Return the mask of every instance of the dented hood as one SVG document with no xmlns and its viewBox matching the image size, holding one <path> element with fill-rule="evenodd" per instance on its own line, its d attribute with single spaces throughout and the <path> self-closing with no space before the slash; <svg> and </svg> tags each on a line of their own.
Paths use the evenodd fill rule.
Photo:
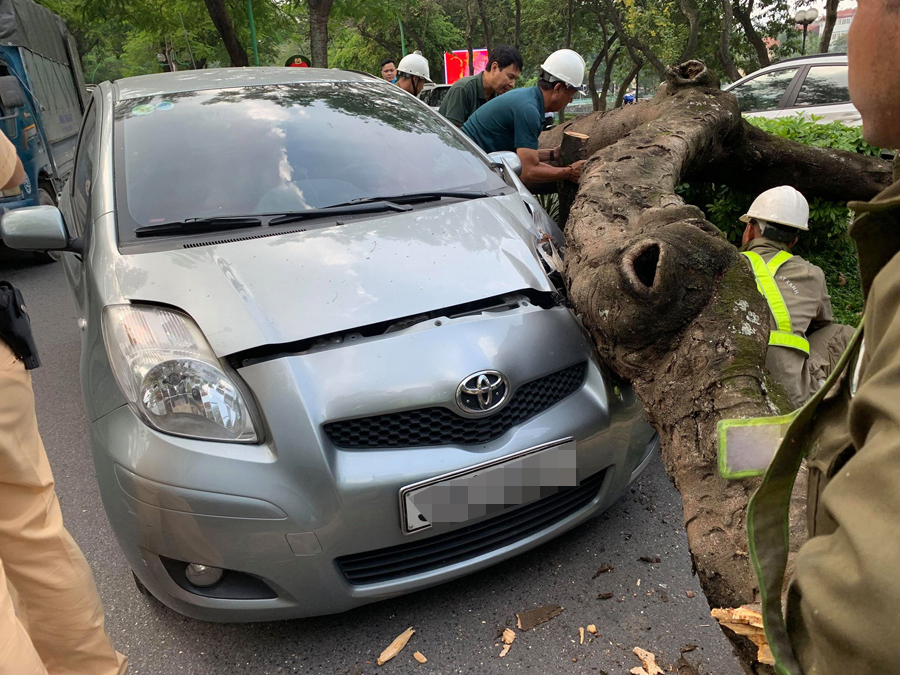
<svg viewBox="0 0 900 675">
<path fill-rule="evenodd" d="M 118 257 L 116 275 L 121 294 L 130 300 L 162 303 L 180 308 L 195 319 L 219 357 L 259 346 L 286 343 L 364 326 L 524 289 L 553 290 L 535 255 L 533 225 L 520 197 L 514 194 L 395 214 L 386 214 L 306 231 L 227 243 Z"/>
</svg>

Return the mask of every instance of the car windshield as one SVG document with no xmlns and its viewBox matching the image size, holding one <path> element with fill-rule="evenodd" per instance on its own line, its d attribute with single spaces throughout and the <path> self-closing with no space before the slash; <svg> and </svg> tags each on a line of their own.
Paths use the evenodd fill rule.
<svg viewBox="0 0 900 675">
<path fill-rule="evenodd" d="M 489 190 L 504 187 L 504 181 L 444 123 L 393 86 L 366 83 L 307 83 L 198 91 L 144 97 L 120 102 L 116 107 L 117 201 L 120 238 L 131 239 L 135 228 L 196 218 L 283 213 L 326 207 L 356 199 L 443 190 Z"/>
</svg>

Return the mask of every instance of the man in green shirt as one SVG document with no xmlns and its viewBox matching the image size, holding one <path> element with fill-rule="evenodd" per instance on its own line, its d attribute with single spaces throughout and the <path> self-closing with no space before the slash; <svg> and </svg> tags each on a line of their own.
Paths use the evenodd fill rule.
<svg viewBox="0 0 900 675">
<path fill-rule="evenodd" d="M 488 101 L 514 88 L 517 80 L 521 74 L 523 63 L 522 56 L 516 48 L 505 45 L 498 45 L 490 51 L 487 68 L 481 73 L 458 80 L 445 95 L 438 112 L 460 128 L 475 111 Z"/>
<path fill-rule="evenodd" d="M 576 91 L 581 88 L 584 76 L 585 59 L 572 50 L 562 49 L 550 55 L 542 65 L 538 84 L 533 87 L 518 89 L 494 98 L 474 112 L 464 124 L 462 130 L 486 152 L 507 151 L 516 152 L 522 164 L 521 180 L 528 185 L 563 180 L 579 181 L 583 160 L 561 168 L 544 162 L 554 159 L 552 150 L 537 150 L 545 112 L 557 112 L 570 103 Z"/>
</svg>

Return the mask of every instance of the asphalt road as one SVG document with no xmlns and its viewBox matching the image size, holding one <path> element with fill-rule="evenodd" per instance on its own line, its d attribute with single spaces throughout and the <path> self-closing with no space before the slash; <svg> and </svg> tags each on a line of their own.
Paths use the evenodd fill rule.
<svg viewBox="0 0 900 675">
<path fill-rule="evenodd" d="M 631 652 L 635 645 L 653 652 L 666 670 L 676 662 L 683 646 L 698 645 L 683 656 L 703 674 L 739 675 L 741 671 L 724 637 L 710 619 L 708 607 L 691 569 L 683 528 L 681 502 L 657 460 L 618 503 L 604 514 L 551 542 L 501 565 L 438 587 L 335 616 L 265 624 L 213 624 L 186 619 L 138 592 L 104 514 L 95 481 L 78 373 L 80 338 L 75 307 L 60 264 L 36 265 L 32 261 L 10 260 L 8 252 L 0 261 L 1 277 L 19 286 L 25 295 L 43 365 L 33 373 L 39 423 L 55 475 L 65 521 L 92 566 L 106 611 L 108 628 L 116 647 L 129 657 L 134 675 L 318 673 L 349 675 L 408 673 L 443 675 L 451 673 L 593 673 L 624 674 L 640 664 Z M 518 636 L 506 658 L 499 659 L 498 628 L 515 625 L 515 612 L 549 604 L 562 605 L 565 611 L 550 621 Z M 375 665 L 376 656 L 398 635 L 410 625 L 417 630 L 404 652 L 381 668 Z M 579 645 L 578 628 L 595 623 L 600 635 Z M 598 567 L 611 564 L 613 570 L 591 579 Z M 411 654 L 421 651 L 429 661 L 419 666 Z M 660 563 L 640 562 L 641 557 L 660 557 Z M 598 599 L 600 593 L 614 593 L 611 599 Z"/>
</svg>

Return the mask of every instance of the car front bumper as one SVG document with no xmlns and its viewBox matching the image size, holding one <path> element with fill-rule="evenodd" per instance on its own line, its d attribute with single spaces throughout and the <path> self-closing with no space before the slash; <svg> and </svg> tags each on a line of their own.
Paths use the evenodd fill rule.
<svg viewBox="0 0 900 675">
<path fill-rule="evenodd" d="M 123 551 L 139 579 L 155 597 L 183 615 L 210 621 L 258 621 L 330 614 L 441 583 L 502 561 L 561 534 L 611 505 L 646 465 L 659 442 L 629 388 L 612 385 L 592 360 L 587 343 L 566 309 L 526 311 L 478 320 L 445 321 L 440 330 L 412 330 L 334 350 L 275 359 L 243 368 L 240 372 L 264 414 L 265 442 L 257 445 L 214 443 L 163 435 L 144 425 L 126 405 L 92 423 L 92 445 L 104 506 Z M 447 399 L 446 388 L 482 367 L 496 367 L 518 384 L 548 370 L 548 364 L 522 356 L 537 353 L 563 367 L 580 360 L 588 362 L 584 383 L 573 393 L 491 441 L 482 444 L 386 448 L 342 448 L 334 446 L 322 429 L 323 421 L 358 416 L 400 407 L 413 408 Z M 403 534 L 398 498 L 402 487 L 568 437 L 576 440 L 579 488 L 504 511 L 501 515 L 463 523 L 437 524 L 422 532 Z M 192 587 L 180 572 L 188 561 L 223 568 L 234 583 L 207 590 Z M 377 559 L 393 571 L 368 582 L 351 581 L 350 569 Z M 405 570 L 405 564 L 415 556 L 432 562 Z M 553 346 L 536 349 L 549 334 Z M 405 368 L 379 366 L 402 362 Z"/>
</svg>

